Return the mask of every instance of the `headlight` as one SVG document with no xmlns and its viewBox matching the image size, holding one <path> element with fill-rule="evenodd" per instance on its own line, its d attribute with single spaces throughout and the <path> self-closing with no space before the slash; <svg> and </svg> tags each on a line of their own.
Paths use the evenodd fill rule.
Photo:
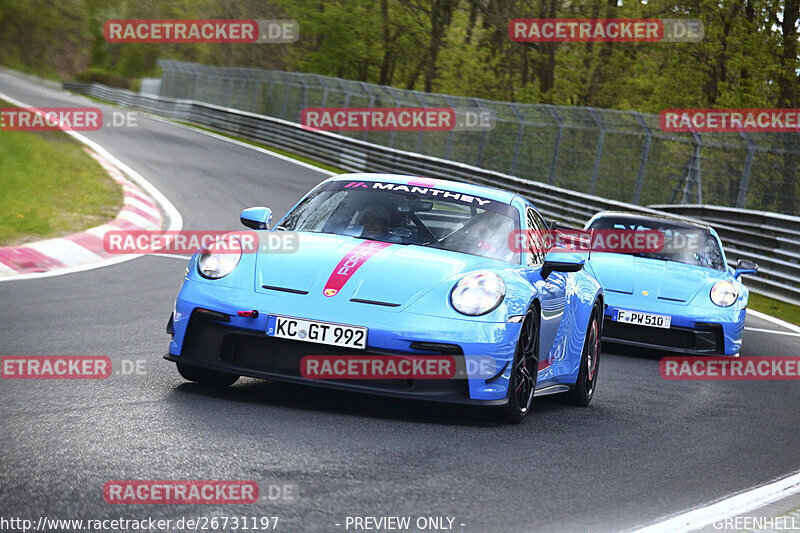
<svg viewBox="0 0 800 533">
<path fill-rule="evenodd" d="M 734 304 L 738 297 L 738 292 L 736 286 L 729 281 L 719 281 L 711 288 L 710 297 L 713 303 L 721 307 L 728 307 Z"/>
<path fill-rule="evenodd" d="M 505 294 L 505 284 L 499 276 L 491 272 L 479 271 L 467 275 L 456 284 L 451 293 L 450 297 L 453 307 L 460 313 L 471 316 L 483 315 L 495 309 L 501 302 Z"/>
<path fill-rule="evenodd" d="M 198 271 L 203 277 L 211 279 L 218 279 L 224 277 L 234 270 L 240 260 L 242 253 L 242 246 L 240 241 L 234 235 L 225 235 L 205 247 L 200 256 L 197 263 L 198 267 Z"/>
</svg>

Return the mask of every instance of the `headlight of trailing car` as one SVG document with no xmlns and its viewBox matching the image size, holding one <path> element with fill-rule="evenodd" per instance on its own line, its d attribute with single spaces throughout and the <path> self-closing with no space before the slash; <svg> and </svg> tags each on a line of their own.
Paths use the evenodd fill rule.
<svg viewBox="0 0 800 533">
<path fill-rule="evenodd" d="M 467 275 L 458 282 L 451 292 L 450 298 L 453 306 L 457 311 L 465 315 L 476 316 L 485 314 L 495 309 L 501 302 L 505 294 L 505 285 L 502 279 L 496 274 L 486 271 L 478 271 Z"/>
<path fill-rule="evenodd" d="M 738 297 L 738 292 L 736 287 L 731 281 L 719 281 L 711 288 L 710 297 L 713 303 L 721 307 L 728 307 L 734 304 Z"/>
<path fill-rule="evenodd" d="M 205 246 L 197 262 L 198 267 L 198 271 L 203 277 L 211 279 L 218 279 L 224 277 L 234 270 L 240 260 L 242 253 L 242 246 L 240 241 L 234 236 L 230 235 L 226 235 Z"/>
</svg>

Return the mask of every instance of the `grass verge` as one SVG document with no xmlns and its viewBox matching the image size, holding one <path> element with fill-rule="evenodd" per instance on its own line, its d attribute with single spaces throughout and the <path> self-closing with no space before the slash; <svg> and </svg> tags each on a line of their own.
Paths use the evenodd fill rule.
<svg viewBox="0 0 800 533">
<path fill-rule="evenodd" d="M 0 135 L 0 246 L 18 245 L 27 242 L 70 234 L 105 223 L 115 217 L 123 203 L 123 191 L 83 149 L 83 145 L 62 132 L 22 132 L 1 130 Z M 0 107 L 14 107 L 6 102 L 0 101 Z"/>
<path fill-rule="evenodd" d="M 753 309 L 794 324 L 800 325 L 800 306 L 795 305 L 761 295 L 750 292 L 748 304 L 748 308 Z"/>
</svg>

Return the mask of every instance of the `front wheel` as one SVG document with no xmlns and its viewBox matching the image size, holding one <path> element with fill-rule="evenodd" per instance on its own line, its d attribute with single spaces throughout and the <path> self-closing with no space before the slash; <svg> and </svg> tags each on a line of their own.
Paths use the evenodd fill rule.
<svg viewBox="0 0 800 533">
<path fill-rule="evenodd" d="M 227 387 L 235 383 L 240 378 L 237 375 L 220 372 L 197 367 L 184 365 L 177 362 L 177 367 L 180 374 L 186 380 L 217 388 L 222 388 Z"/>
<path fill-rule="evenodd" d="M 523 321 L 518 342 L 516 347 L 509 384 L 509 399 L 508 404 L 499 409 L 499 418 L 503 421 L 511 423 L 521 423 L 531 410 L 535 391 L 538 371 L 539 323 L 539 318 L 535 310 L 529 310 Z"/>
<path fill-rule="evenodd" d="M 600 312 L 599 304 L 595 304 L 589 321 L 580 363 L 580 369 L 576 383 L 568 392 L 564 393 L 564 399 L 567 403 L 578 406 L 588 406 L 592 399 L 596 386 L 598 374 L 601 337 Z"/>
</svg>

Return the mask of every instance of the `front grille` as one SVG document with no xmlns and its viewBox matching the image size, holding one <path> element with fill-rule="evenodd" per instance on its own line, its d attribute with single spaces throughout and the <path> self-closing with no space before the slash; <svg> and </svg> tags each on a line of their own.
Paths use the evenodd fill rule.
<svg viewBox="0 0 800 533">
<path fill-rule="evenodd" d="M 722 326 L 718 324 L 712 324 L 698 323 L 695 329 L 679 327 L 672 327 L 668 329 L 650 327 L 616 322 L 608 319 L 604 321 L 603 336 L 608 341 L 617 340 L 643 344 L 654 345 L 670 348 L 711 354 L 718 353 L 723 353 L 724 345 Z"/>
<path fill-rule="evenodd" d="M 187 328 L 181 354 L 189 359 L 200 359 L 209 363 L 229 365 L 245 371 L 250 370 L 256 377 L 261 373 L 291 377 L 301 377 L 301 362 L 303 357 L 311 355 L 324 356 L 410 355 L 408 352 L 392 352 L 369 349 L 363 350 L 291 340 L 267 336 L 263 333 L 234 328 L 227 324 L 193 313 Z M 468 380 L 455 378 L 442 380 L 414 380 L 410 379 L 396 380 L 385 379 L 329 380 L 325 381 L 391 391 L 406 391 L 419 395 L 446 395 L 463 398 L 469 398 Z M 463 353 L 457 345 L 422 343 L 428 347 L 444 348 L 435 352 L 427 351 L 431 355 L 449 355 L 455 358 L 457 372 L 466 369 Z"/>
<path fill-rule="evenodd" d="M 310 343 L 266 336 L 258 336 L 243 334 L 227 334 L 224 339 L 220 356 L 222 360 L 239 367 L 297 377 L 301 376 L 301 360 L 307 356 L 355 356 L 376 355 L 375 351 L 365 351 L 329 345 Z M 332 380 L 336 381 L 351 382 L 361 385 L 395 389 L 410 389 L 413 385 L 413 380 Z"/>
</svg>

